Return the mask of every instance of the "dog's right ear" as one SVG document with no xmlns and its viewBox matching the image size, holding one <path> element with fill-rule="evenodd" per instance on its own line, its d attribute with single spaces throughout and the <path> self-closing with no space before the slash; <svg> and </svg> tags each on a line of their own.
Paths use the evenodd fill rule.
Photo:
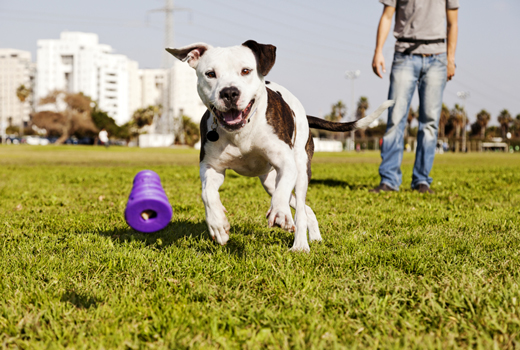
<svg viewBox="0 0 520 350">
<path fill-rule="evenodd" d="M 167 53 L 168 52 L 178 59 L 182 61 L 187 61 L 190 66 L 195 69 L 197 66 L 200 58 L 207 50 L 211 48 L 211 46 L 207 44 L 203 43 L 196 43 L 187 46 L 175 49 L 176 48 L 166 48 Z"/>
</svg>

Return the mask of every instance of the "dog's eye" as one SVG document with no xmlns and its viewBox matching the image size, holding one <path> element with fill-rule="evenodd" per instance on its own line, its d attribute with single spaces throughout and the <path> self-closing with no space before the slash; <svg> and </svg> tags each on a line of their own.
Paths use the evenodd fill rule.
<svg viewBox="0 0 520 350">
<path fill-rule="evenodd" d="M 213 71 L 209 71 L 204 74 L 209 78 L 216 78 L 216 73 Z"/>
<path fill-rule="evenodd" d="M 248 75 L 250 74 L 252 70 L 250 69 L 244 68 L 243 70 L 242 68 L 241 75 L 244 76 Z"/>
</svg>

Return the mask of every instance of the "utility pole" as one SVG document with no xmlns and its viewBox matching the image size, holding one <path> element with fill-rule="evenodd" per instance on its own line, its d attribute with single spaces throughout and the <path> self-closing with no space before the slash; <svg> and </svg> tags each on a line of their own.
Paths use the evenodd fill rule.
<svg viewBox="0 0 520 350">
<path fill-rule="evenodd" d="M 355 121 L 355 79 L 356 79 L 360 76 L 361 72 L 359 69 L 357 70 L 346 71 L 345 74 L 346 79 L 350 79 L 351 81 L 351 121 Z M 355 150 L 355 132 L 354 130 L 350 132 L 350 137 L 348 150 Z"/>
<path fill-rule="evenodd" d="M 467 114 L 465 108 L 465 100 L 470 97 L 470 93 L 467 91 L 459 91 L 458 93 L 457 91 L 457 96 L 462 100 L 463 116 L 463 124 L 462 145 L 462 151 L 463 153 L 467 152 L 466 130 L 467 118 Z"/>
<path fill-rule="evenodd" d="M 174 47 L 174 20 L 173 13 L 176 9 L 174 7 L 174 0 L 165 0 L 165 6 L 161 8 L 147 11 L 148 13 L 157 12 L 165 12 L 165 21 L 164 44 L 163 53 L 161 66 L 165 69 L 169 69 L 173 63 L 172 56 L 164 50 L 164 48 L 170 47 Z"/>
<path fill-rule="evenodd" d="M 161 8 L 148 11 L 149 12 L 165 12 L 165 18 L 164 46 L 162 50 L 162 68 L 166 71 L 165 80 L 165 84 L 163 94 L 163 111 L 162 115 L 166 118 L 161 121 L 163 134 L 176 134 L 183 138 L 182 121 L 182 116 L 175 117 L 174 108 L 171 102 L 172 94 L 173 71 L 172 67 L 174 62 L 172 55 L 165 51 L 165 48 L 174 47 L 174 11 L 185 10 L 190 10 L 183 8 L 174 8 L 174 0 L 165 0 L 165 6 Z"/>
</svg>

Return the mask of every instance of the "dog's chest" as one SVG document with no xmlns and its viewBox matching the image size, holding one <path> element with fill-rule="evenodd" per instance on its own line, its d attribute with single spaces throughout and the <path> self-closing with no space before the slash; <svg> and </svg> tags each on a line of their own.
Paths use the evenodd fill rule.
<svg viewBox="0 0 520 350">
<path fill-rule="evenodd" d="M 259 176 L 268 173 L 271 169 L 271 165 L 267 160 L 265 155 L 261 150 L 254 147 L 246 149 L 229 144 L 222 150 L 222 152 L 218 158 L 219 165 L 227 169 L 231 169 L 244 176 Z"/>
</svg>

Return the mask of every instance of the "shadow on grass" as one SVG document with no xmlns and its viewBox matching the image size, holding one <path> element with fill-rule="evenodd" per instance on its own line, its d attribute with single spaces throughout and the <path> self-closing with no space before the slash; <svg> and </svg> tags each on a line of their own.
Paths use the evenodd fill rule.
<svg viewBox="0 0 520 350">
<path fill-rule="evenodd" d="M 79 309 L 89 309 L 92 307 L 96 307 L 101 300 L 100 300 L 95 297 L 88 295 L 82 294 L 72 290 L 69 290 L 62 295 L 61 300 L 62 302 L 66 302 L 70 303 Z"/>
<path fill-rule="evenodd" d="M 333 187 L 348 188 L 351 190 L 356 190 L 368 188 L 372 188 L 371 184 L 354 185 L 346 181 L 334 179 L 311 179 L 309 184 L 310 186 L 317 185 L 321 185 L 329 187 Z"/>
<path fill-rule="evenodd" d="M 121 244 L 134 241 L 142 242 L 147 246 L 153 246 L 154 249 L 161 250 L 173 245 L 195 250 L 202 253 L 212 253 L 218 250 L 223 250 L 229 254 L 239 257 L 245 257 L 245 247 L 247 240 L 251 239 L 256 241 L 260 244 L 271 245 L 291 246 L 294 238 L 292 234 L 287 235 L 285 232 L 278 229 L 272 229 L 267 233 L 259 227 L 247 224 L 240 224 L 231 226 L 231 235 L 230 239 L 225 246 L 221 246 L 217 243 L 212 241 L 207 229 L 206 221 L 193 222 L 186 220 L 177 220 L 169 223 L 167 227 L 159 231 L 151 233 L 143 233 L 135 230 L 129 227 L 122 229 L 116 229 L 98 233 L 102 236 L 109 237 L 116 244 Z"/>
</svg>

